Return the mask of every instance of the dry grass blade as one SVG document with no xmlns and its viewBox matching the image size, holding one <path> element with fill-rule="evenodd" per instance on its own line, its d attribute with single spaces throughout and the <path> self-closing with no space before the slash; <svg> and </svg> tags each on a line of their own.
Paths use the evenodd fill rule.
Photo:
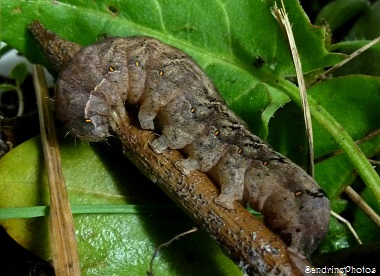
<svg viewBox="0 0 380 276">
<path fill-rule="evenodd" d="M 287 35 L 295 68 L 297 77 L 298 85 L 300 90 L 300 94 L 302 105 L 306 130 L 307 138 L 308 136 L 309 154 L 309 160 L 308 173 L 314 178 L 314 153 L 313 134 L 310 110 L 307 98 L 306 86 L 304 81 L 302 67 L 300 59 L 293 34 L 291 25 L 288 18 L 284 5 L 283 1 L 281 1 L 282 5 L 282 8 L 277 8 L 276 2 L 272 13 L 277 20 L 285 30 Z"/>
<path fill-rule="evenodd" d="M 319 81 L 326 79 L 328 74 L 330 74 L 341 67 L 348 62 L 362 53 L 377 43 L 380 42 L 380 36 L 379 36 L 364 46 L 357 50 L 351 54 L 345 59 L 341 62 L 335 65 L 313 80 L 306 85 L 309 87 L 313 85 Z"/>
<path fill-rule="evenodd" d="M 159 245 L 156 249 L 151 259 L 150 266 L 150 272 L 147 274 L 150 276 L 154 276 L 153 267 L 154 260 L 155 258 L 158 254 L 162 247 L 167 247 L 174 241 L 179 239 L 179 238 L 192 233 L 196 232 L 198 229 L 195 227 L 193 227 L 193 228 L 185 232 L 179 234 L 174 237 L 168 241 Z"/>
<path fill-rule="evenodd" d="M 353 235 L 360 245 L 362 244 L 362 242 L 356 232 L 353 228 L 350 222 L 338 214 L 333 211 L 331 211 L 331 215 L 332 215 L 342 222 L 346 224 L 346 225 Z"/>
<path fill-rule="evenodd" d="M 380 228 L 380 218 L 378 214 L 361 198 L 359 194 L 355 193 L 357 192 L 349 186 L 347 186 L 344 191 L 348 196 L 356 205 L 363 210 L 363 212 L 367 214 L 370 219 Z"/>
<path fill-rule="evenodd" d="M 380 166 L 380 161 L 369 159 L 369 162 L 374 165 L 376 166 Z"/>
<path fill-rule="evenodd" d="M 79 258 L 77 248 L 73 219 L 69 203 L 68 196 L 61 168 L 61 163 L 52 114 L 48 100 L 49 96 L 42 66 L 34 65 L 34 83 L 35 87 L 40 120 L 41 136 L 48 176 L 50 192 L 50 227 L 49 229 L 53 263 L 56 275 L 60 276 L 67 275 L 80 275 Z"/>
</svg>

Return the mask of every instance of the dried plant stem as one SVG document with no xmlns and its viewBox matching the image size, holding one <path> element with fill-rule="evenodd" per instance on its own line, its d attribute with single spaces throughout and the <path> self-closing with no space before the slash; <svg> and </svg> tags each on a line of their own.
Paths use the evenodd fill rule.
<svg viewBox="0 0 380 276">
<path fill-rule="evenodd" d="M 378 214 L 361 198 L 359 194 L 355 193 L 357 192 L 349 186 L 347 186 L 344 191 L 347 195 L 358 207 L 362 209 L 364 213 L 366 213 L 373 222 L 379 227 L 380 227 L 380 218 Z"/>
<path fill-rule="evenodd" d="M 353 235 L 360 245 L 362 244 L 362 242 L 356 232 L 353 228 L 350 222 L 338 214 L 333 211 L 331 211 L 331 215 L 335 217 L 342 222 L 346 224 L 346 225 Z"/>
<path fill-rule="evenodd" d="M 155 183 L 199 225 L 213 237 L 227 254 L 231 258 L 244 268 L 248 274 L 265 275 L 301 275 L 300 271 L 289 258 L 288 250 L 279 237 L 275 236 L 260 220 L 250 214 L 246 208 L 235 201 L 233 210 L 228 210 L 215 203 L 214 199 L 219 195 L 220 191 L 209 179 L 205 174 L 199 171 L 194 171 L 188 175 L 183 175 L 175 166 L 176 162 L 184 158 L 177 150 L 169 150 L 157 155 L 148 145 L 157 137 L 154 132 L 141 129 L 131 124 L 127 124 L 115 114 L 113 129 L 121 139 L 125 149 L 125 153 L 132 162 L 150 179 Z"/>
<path fill-rule="evenodd" d="M 56 276 L 62 276 L 71 275 L 76 276 L 80 275 L 79 258 L 77 250 L 77 245 L 75 236 L 74 223 L 69 203 L 68 196 L 61 168 L 60 156 L 56 136 L 53 119 L 48 100 L 49 96 L 42 66 L 38 65 L 34 65 L 34 83 L 35 87 L 40 120 L 41 136 L 49 182 L 50 194 L 50 227 L 49 229 L 53 263 Z"/>
<path fill-rule="evenodd" d="M 283 1 L 281 0 L 282 8 L 278 9 L 276 3 L 272 13 L 277 20 L 285 29 L 288 39 L 293 60 L 296 72 L 298 84 L 302 105 L 304 119 L 308 141 L 309 151 L 309 160 L 308 173 L 314 178 L 314 152 L 313 133 L 312 124 L 309 105 L 307 97 L 306 87 L 305 82 L 303 75 L 302 67 L 300 59 L 289 19 L 287 15 Z"/>
<path fill-rule="evenodd" d="M 380 166 L 380 161 L 369 159 L 368 159 L 370 163 L 376 166 Z"/>
<path fill-rule="evenodd" d="M 341 67 L 348 62 L 359 55 L 360 54 L 368 49 L 380 41 L 380 36 L 379 36 L 364 46 L 357 50 L 351 54 L 345 59 L 341 62 L 337 64 L 330 68 L 313 80 L 307 84 L 307 87 L 309 87 L 313 85 L 319 81 L 326 79 L 328 74 L 330 74 Z"/>
<path fill-rule="evenodd" d="M 154 276 L 153 267 L 154 260 L 158 254 L 162 247 L 167 247 L 174 241 L 179 239 L 179 238 L 184 236 L 195 232 L 198 230 L 197 227 L 193 227 L 193 228 L 189 230 L 179 234 L 174 237 L 168 241 L 159 245 L 156 249 L 151 259 L 150 265 L 150 269 L 149 276 Z"/>
</svg>

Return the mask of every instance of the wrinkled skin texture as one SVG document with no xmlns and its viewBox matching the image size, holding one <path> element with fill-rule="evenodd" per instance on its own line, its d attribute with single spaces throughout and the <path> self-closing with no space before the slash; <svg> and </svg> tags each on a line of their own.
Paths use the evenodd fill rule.
<svg viewBox="0 0 380 276">
<path fill-rule="evenodd" d="M 58 117 L 68 126 L 70 132 L 76 136 L 89 141 L 99 141 L 107 138 L 114 120 L 121 120 L 125 111 L 125 103 L 139 105 L 138 118 L 141 128 L 154 130 L 158 126 L 161 136 L 151 143 L 152 149 L 158 154 L 167 149 L 180 149 L 187 158 L 177 163 L 177 168 L 186 174 L 195 169 L 205 172 L 221 186 L 221 194 L 214 201 L 231 210 L 235 200 L 248 202 L 252 208 L 263 213 L 266 223 L 273 231 L 281 236 L 292 252 L 299 255 L 309 257 L 319 242 L 327 233 L 330 208 L 328 200 L 318 184 L 299 167 L 288 159 L 276 152 L 267 144 L 248 130 L 244 122 L 228 108 L 212 83 L 194 60 L 182 51 L 149 37 L 131 37 L 127 38 L 109 38 L 81 50 L 61 72 L 57 85 L 56 104 Z"/>
</svg>

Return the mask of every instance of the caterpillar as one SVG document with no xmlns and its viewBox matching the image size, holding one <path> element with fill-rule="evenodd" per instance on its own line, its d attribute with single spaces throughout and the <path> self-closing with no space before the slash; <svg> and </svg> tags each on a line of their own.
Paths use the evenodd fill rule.
<svg viewBox="0 0 380 276">
<path fill-rule="evenodd" d="M 163 43 L 156 39 L 144 36 L 124 37 L 111 37 L 81 49 L 60 73 L 57 83 L 55 100 L 57 115 L 68 128 L 70 133 L 84 140 L 91 141 L 101 141 L 112 135 L 113 120 L 122 120 L 128 106 L 138 105 L 137 119 L 141 128 L 158 131 L 159 135 L 150 145 L 157 155 L 168 149 L 179 149 L 186 158 L 176 163 L 176 167 L 185 175 L 194 170 L 199 170 L 209 175 L 211 179 L 220 185 L 221 191 L 215 202 L 228 209 L 233 209 L 234 201 L 244 202 L 263 214 L 265 222 L 269 228 L 283 239 L 291 251 L 301 256 L 309 257 L 319 242 L 327 233 L 330 209 L 329 201 L 320 187 L 304 170 L 282 155 L 276 152 L 264 141 L 250 132 L 245 122 L 229 109 L 214 85 L 196 62 L 188 55 L 179 49 Z"/>
</svg>

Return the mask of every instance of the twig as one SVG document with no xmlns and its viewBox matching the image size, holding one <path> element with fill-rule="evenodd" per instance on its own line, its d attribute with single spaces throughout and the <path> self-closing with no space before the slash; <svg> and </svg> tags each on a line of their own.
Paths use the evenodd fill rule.
<svg viewBox="0 0 380 276">
<path fill-rule="evenodd" d="M 43 27 L 43 26 L 38 20 L 28 26 L 29 31 L 33 34 L 34 37 L 42 47 L 51 64 L 56 72 L 59 72 L 68 61 L 80 50 L 81 46 L 77 44 L 63 39 L 52 32 Z"/>
<path fill-rule="evenodd" d="M 331 215 L 332 215 L 338 219 L 339 220 L 346 224 L 346 225 L 353 235 L 360 245 L 362 244 L 362 242 L 356 232 L 353 228 L 350 222 L 338 214 L 333 211 L 331 211 Z"/>
<path fill-rule="evenodd" d="M 61 163 L 54 125 L 53 118 L 48 100 L 49 96 L 46 82 L 42 66 L 36 64 L 33 68 L 34 72 L 33 77 L 36 94 L 39 116 L 41 132 L 41 136 L 49 182 L 50 194 L 50 227 L 49 229 L 53 263 L 56 276 L 62 276 L 71 275 L 76 276 L 80 275 L 79 258 L 77 248 L 73 219 L 69 203 L 68 196 L 61 168 Z"/>
<path fill-rule="evenodd" d="M 131 124 L 127 125 L 117 125 L 122 121 L 117 119 L 113 127 L 124 146 L 124 151 L 128 158 L 150 179 L 158 186 L 199 225 L 209 233 L 225 251 L 229 257 L 238 263 L 248 274 L 265 275 L 301 275 L 300 268 L 296 267 L 289 257 L 287 248 L 280 239 L 276 236 L 258 219 L 250 214 L 246 208 L 236 201 L 233 210 L 228 210 L 215 203 L 214 199 L 219 195 L 220 191 L 209 179 L 205 174 L 199 171 L 194 171 L 188 175 L 184 175 L 175 167 L 175 163 L 184 158 L 177 150 L 169 150 L 157 155 L 148 145 L 157 137 L 154 132 L 141 129 Z"/>
<path fill-rule="evenodd" d="M 309 151 L 308 173 L 314 178 L 314 155 L 313 132 L 310 111 L 309 104 L 307 99 L 307 95 L 305 83 L 303 76 L 302 66 L 295 41 L 290 22 L 285 9 L 283 1 L 281 0 L 282 8 L 277 8 L 276 1 L 272 14 L 277 20 L 285 29 L 288 39 L 293 60 L 297 76 L 298 86 L 300 90 L 300 94 L 304 119 L 308 141 Z"/>
<path fill-rule="evenodd" d="M 357 194 L 355 190 L 350 187 L 352 186 L 347 186 L 344 191 L 347 195 L 358 207 L 362 209 L 365 214 L 379 227 L 380 227 L 380 218 L 378 214 L 361 198 L 359 194 Z"/>
<path fill-rule="evenodd" d="M 179 238 L 197 231 L 198 230 L 197 227 L 193 227 L 193 228 L 178 235 L 177 235 L 168 241 L 159 245 L 155 250 L 150 262 L 150 272 L 147 274 L 150 276 L 154 276 L 153 267 L 154 260 L 158 254 L 162 247 L 167 247 L 174 241 L 179 239 Z"/>
<path fill-rule="evenodd" d="M 376 166 L 380 166 L 380 161 L 371 159 L 368 159 L 370 163 Z"/>
<path fill-rule="evenodd" d="M 380 36 L 379 36 L 364 46 L 357 50 L 351 54 L 345 59 L 339 63 L 330 68 L 323 73 L 318 76 L 313 80 L 307 84 L 307 87 L 309 87 L 313 85 L 319 81 L 322 80 L 326 79 L 328 74 L 330 74 L 341 67 L 348 62 L 359 55 L 360 54 L 368 49 L 380 41 Z"/>
</svg>

